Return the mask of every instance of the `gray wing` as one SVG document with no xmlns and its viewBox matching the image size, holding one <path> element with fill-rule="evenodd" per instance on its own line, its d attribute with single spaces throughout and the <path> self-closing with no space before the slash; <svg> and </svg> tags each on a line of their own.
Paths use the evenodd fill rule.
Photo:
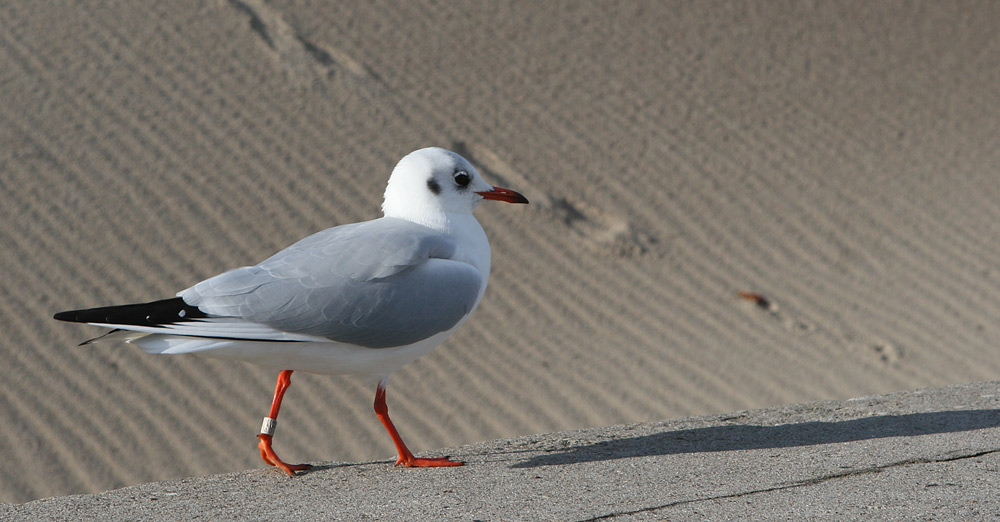
<svg viewBox="0 0 1000 522">
<path fill-rule="evenodd" d="M 482 274 L 472 265 L 452 260 L 456 246 L 454 240 L 421 225 L 394 218 L 381 219 L 332 228 L 305 238 L 257 265 L 236 269 L 206 280 L 178 294 L 188 303 L 213 316 L 233 317 L 264 324 L 281 331 L 312 335 L 373 348 L 400 346 L 416 342 L 453 327 L 474 308 L 483 283 Z"/>
</svg>

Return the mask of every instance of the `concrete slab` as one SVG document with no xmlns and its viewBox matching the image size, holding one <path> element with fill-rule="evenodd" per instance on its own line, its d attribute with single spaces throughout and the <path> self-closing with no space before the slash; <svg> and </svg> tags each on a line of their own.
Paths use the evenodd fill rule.
<svg viewBox="0 0 1000 522">
<path fill-rule="evenodd" d="M 400 469 L 387 462 L 327 463 L 293 479 L 270 468 L 140 485 L 97 494 L 50 498 L 19 505 L 0 504 L 0 520 L 191 520 L 265 520 L 288 519 L 509 521 L 513 520 L 616 521 L 661 520 L 980 520 L 1000 517 L 996 487 L 1000 480 L 1000 382 L 986 382 L 837 401 L 811 403 L 719 415 L 531 436 L 466 445 L 443 452 L 466 460 L 465 468 Z"/>
</svg>

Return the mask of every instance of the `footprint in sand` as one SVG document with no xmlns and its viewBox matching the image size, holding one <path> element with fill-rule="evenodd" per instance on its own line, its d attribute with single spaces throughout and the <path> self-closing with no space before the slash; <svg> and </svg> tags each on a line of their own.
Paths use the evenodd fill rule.
<svg viewBox="0 0 1000 522">
<path fill-rule="evenodd" d="M 794 333 L 807 334 L 815 331 L 816 327 L 811 323 L 793 315 L 787 314 L 781 311 L 778 305 L 774 300 L 759 293 L 743 291 L 739 291 L 736 295 L 744 300 L 756 309 L 768 313 L 774 319 L 782 323 L 786 330 Z"/>
<path fill-rule="evenodd" d="M 478 145 L 462 142 L 453 142 L 452 149 L 464 156 L 485 171 L 489 178 L 497 180 L 498 184 L 505 184 L 519 187 L 531 201 L 532 207 L 550 214 L 556 222 L 560 222 L 583 241 L 598 249 L 608 251 L 620 256 L 627 257 L 645 254 L 656 240 L 633 227 L 627 218 L 598 208 L 583 201 L 560 196 L 539 186 L 526 176 L 517 171 L 489 149 Z"/>
</svg>

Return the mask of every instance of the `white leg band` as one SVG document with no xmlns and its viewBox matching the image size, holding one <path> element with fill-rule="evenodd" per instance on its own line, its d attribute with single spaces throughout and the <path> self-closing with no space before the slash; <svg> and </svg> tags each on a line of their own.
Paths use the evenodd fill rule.
<svg viewBox="0 0 1000 522">
<path fill-rule="evenodd" d="M 273 436 L 277 423 L 276 419 L 269 417 L 265 417 L 262 424 L 261 429 L 261 434 L 269 435 Z"/>
</svg>

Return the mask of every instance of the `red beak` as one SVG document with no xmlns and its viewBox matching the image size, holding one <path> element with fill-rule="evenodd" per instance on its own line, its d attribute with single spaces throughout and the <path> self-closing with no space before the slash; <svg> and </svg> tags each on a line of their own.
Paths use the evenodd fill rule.
<svg viewBox="0 0 1000 522">
<path fill-rule="evenodd" d="M 509 189 L 498 187 L 494 187 L 492 191 L 480 192 L 476 192 L 485 199 L 502 201 L 510 203 L 519 203 L 526 204 L 530 202 L 521 194 L 515 191 Z"/>
</svg>

